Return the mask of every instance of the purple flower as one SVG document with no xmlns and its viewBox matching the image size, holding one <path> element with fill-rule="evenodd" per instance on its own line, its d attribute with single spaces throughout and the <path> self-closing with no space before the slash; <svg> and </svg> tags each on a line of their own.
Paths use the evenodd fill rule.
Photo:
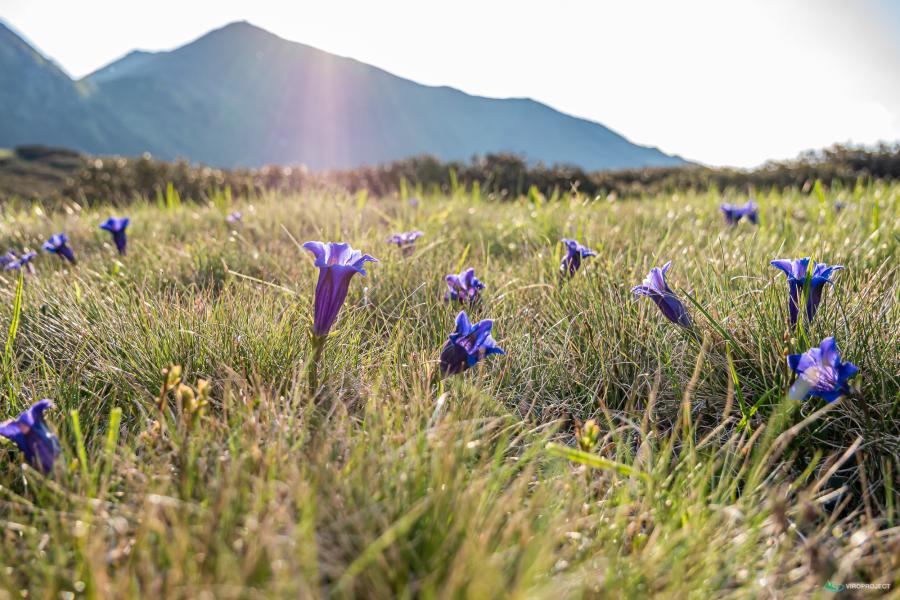
<svg viewBox="0 0 900 600">
<path fill-rule="evenodd" d="M 440 368 L 443 375 L 447 376 L 460 373 L 475 365 L 484 357 L 493 354 L 506 354 L 497 344 L 491 335 L 493 320 L 482 320 L 473 326 L 464 310 L 456 316 L 456 331 L 450 334 L 442 349 L 440 357 Z"/>
<path fill-rule="evenodd" d="M 57 438 L 48 428 L 44 421 L 43 414 L 45 410 L 54 406 L 50 400 L 44 399 L 36 403 L 17 418 L 0 424 L 0 435 L 16 443 L 30 464 L 46 473 L 52 469 L 55 460 L 60 453 L 60 446 Z"/>
<path fill-rule="evenodd" d="M 37 253 L 33 251 L 28 252 L 20 256 L 11 251 L 5 257 L 7 260 L 3 268 L 8 271 L 25 269 L 28 273 L 34 273 L 34 268 L 31 262 L 37 255 Z"/>
<path fill-rule="evenodd" d="M 58 255 L 71 263 L 77 263 L 72 249 L 67 244 L 69 240 L 65 233 L 59 233 L 50 237 L 43 245 L 43 249 L 47 251 Z"/>
<path fill-rule="evenodd" d="M 562 259 L 560 267 L 561 274 L 571 277 L 575 274 L 580 267 L 583 258 L 596 256 L 595 252 L 585 246 L 581 245 L 577 241 L 568 239 L 561 239 L 562 243 L 566 246 L 567 252 L 566 256 Z"/>
<path fill-rule="evenodd" d="M 789 285 L 789 313 L 791 327 L 797 324 L 800 296 L 805 286 L 808 266 L 810 262 L 810 257 L 799 259 L 779 259 L 771 261 L 771 265 L 781 270 L 786 274 Z M 811 322 L 819 306 L 826 283 L 834 284 L 830 279 L 834 271 L 845 269 L 839 265 L 830 266 L 823 263 L 814 263 L 810 281 L 809 295 L 806 302 L 806 312 L 807 320 Z"/>
<path fill-rule="evenodd" d="M 320 269 L 315 295 L 313 335 L 323 338 L 328 335 L 346 298 L 350 281 L 355 273 L 366 275 L 364 265 L 366 261 L 379 262 L 373 256 L 363 254 L 346 243 L 310 241 L 302 245 L 315 256 L 315 266 Z"/>
<path fill-rule="evenodd" d="M 413 208 L 417 208 L 420 204 L 420 200 L 419 199 L 415 197 L 411 197 L 408 201 L 409 205 Z"/>
<path fill-rule="evenodd" d="M 450 274 L 446 276 L 447 285 L 449 289 L 444 296 L 445 301 L 458 301 L 463 304 L 471 304 L 479 301 L 479 292 L 486 287 L 482 282 L 475 277 L 474 268 L 469 268 L 459 274 Z"/>
<path fill-rule="evenodd" d="M 840 354 L 833 336 L 823 340 L 818 348 L 812 348 L 803 354 L 789 355 L 787 358 L 790 368 L 799 376 L 791 389 L 791 398 L 798 400 L 813 397 L 819 397 L 831 403 L 841 396 L 851 393 L 848 380 L 855 376 L 859 371 L 858 367 L 849 362 L 844 363 L 840 362 Z"/>
<path fill-rule="evenodd" d="M 665 275 L 671 264 L 669 260 L 662 268 L 654 267 L 642 283 L 632 289 L 632 293 L 637 297 L 645 296 L 650 298 L 658 305 L 664 316 L 674 323 L 686 327 L 691 327 L 691 319 L 684 306 L 669 287 L 665 279 Z"/>
<path fill-rule="evenodd" d="M 396 233 L 391 236 L 387 242 L 395 244 L 406 254 L 413 252 L 415 240 L 424 235 L 422 231 L 415 230 L 407 232 Z"/>
<path fill-rule="evenodd" d="M 127 243 L 126 229 L 131 221 L 128 217 L 109 217 L 104 223 L 100 225 L 100 228 L 111 232 L 115 244 L 120 255 L 125 255 Z"/>
<path fill-rule="evenodd" d="M 242 221 L 242 212 L 238 211 L 234 211 L 225 217 L 226 222 L 230 224 L 240 224 Z"/>
<path fill-rule="evenodd" d="M 728 204 L 721 204 L 720 209 L 723 213 L 728 223 L 735 226 L 741 219 L 745 217 L 754 224 L 758 223 L 758 205 L 752 200 L 748 200 L 744 206 Z"/>
</svg>

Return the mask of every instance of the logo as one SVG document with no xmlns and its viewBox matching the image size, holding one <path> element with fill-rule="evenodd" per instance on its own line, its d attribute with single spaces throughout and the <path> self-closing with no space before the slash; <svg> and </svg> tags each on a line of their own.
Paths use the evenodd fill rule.
<svg viewBox="0 0 900 600">
<path fill-rule="evenodd" d="M 842 584 L 835 584 L 830 581 L 827 581 L 824 586 L 825 590 L 837 593 L 845 590 L 845 586 Z"/>
</svg>

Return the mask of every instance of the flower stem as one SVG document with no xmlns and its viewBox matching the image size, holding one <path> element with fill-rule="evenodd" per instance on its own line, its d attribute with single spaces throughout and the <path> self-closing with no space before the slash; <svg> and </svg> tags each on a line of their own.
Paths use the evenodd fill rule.
<svg viewBox="0 0 900 600">
<path fill-rule="evenodd" d="M 322 355 L 324 350 L 326 336 L 318 336 L 313 333 L 311 338 L 312 352 L 312 356 L 308 370 L 308 379 L 310 395 L 314 398 L 318 391 L 318 373 Z"/>
</svg>

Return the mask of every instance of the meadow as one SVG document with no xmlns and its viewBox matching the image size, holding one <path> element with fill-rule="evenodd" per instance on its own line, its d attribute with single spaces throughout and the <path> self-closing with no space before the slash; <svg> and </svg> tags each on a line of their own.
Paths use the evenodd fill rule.
<svg viewBox="0 0 900 600">
<path fill-rule="evenodd" d="M 62 454 L 48 475 L 25 463 L 15 444 L 0 443 L 0 598 L 594 597 L 673 598 L 833 597 L 840 586 L 900 584 L 900 414 L 900 184 L 874 183 L 836 191 L 757 193 L 761 222 L 726 225 L 718 205 L 747 199 L 733 192 L 667 194 L 628 200 L 568 194 L 550 200 L 535 192 L 504 202 L 461 188 L 446 193 L 373 197 L 330 190 L 234 197 L 219 193 L 207 204 L 141 201 L 126 207 L 10 205 L 0 220 L 0 249 L 37 250 L 52 233 L 67 232 L 78 264 L 41 252 L 32 273 L 0 272 L 0 326 L 5 334 L 0 419 L 11 419 L 41 397 L 55 402 L 45 418 L 59 437 Z M 318 273 L 302 244 L 308 240 L 343 241 L 380 259 L 355 278 L 320 359 L 317 394 L 309 390 L 313 294 Z M 473 320 L 493 318 L 493 336 L 507 354 L 490 356 L 463 373 L 440 378 L 439 355 L 461 307 L 444 302 L 445 276 L 470 266 L 486 285 L 479 303 L 465 308 Z M 860 367 L 851 394 L 834 402 L 791 399 L 787 355 L 804 351 L 835 335 L 843 359 Z M 786 279 L 769 261 L 806 256 L 841 266 L 814 321 L 789 328 Z M 666 278 L 693 318 L 690 330 L 669 323 L 651 301 L 631 294 L 652 267 L 673 261 Z M 596 252 L 570 280 L 560 280 L 561 238 L 576 238 Z M 120 257 L 99 224 L 112 214 L 130 216 L 128 255 Z M 390 234 L 415 228 L 425 232 L 409 253 L 387 243 Z M 594 439 L 577 443 L 589 418 L 599 426 Z M 242 211 L 241 224 L 224 220 L 233 209 Z"/>
</svg>

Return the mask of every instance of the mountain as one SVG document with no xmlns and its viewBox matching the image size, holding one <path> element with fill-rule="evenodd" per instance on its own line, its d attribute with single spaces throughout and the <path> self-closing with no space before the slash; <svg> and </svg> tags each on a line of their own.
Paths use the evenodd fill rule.
<svg viewBox="0 0 900 600">
<path fill-rule="evenodd" d="M 83 149 L 112 148 L 133 136 L 121 129 L 115 117 L 98 119 L 99 107 L 92 86 L 86 82 L 74 82 L 58 67 L 39 53 L 7 26 L 0 22 L 0 86 L 0 147 L 11 147 L 35 142 Z"/>
<path fill-rule="evenodd" d="M 282 39 L 244 21 L 217 30 L 170 52 L 134 52 L 76 82 L 0 24 L 0 78 L 13 83 L 0 89 L 0 111 L 12 110 L 16 123 L 0 123 L 0 147 L 26 143 L 64 144 L 90 153 L 135 155 L 147 151 L 162 159 L 181 157 L 221 167 L 303 163 L 314 169 L 339 168 L 378 163 L 418 154 L 431 154 L 443 159 L 467 159 L 473 155 L 504 151 L 516 152 L 535 162 L 575 164 L 591 170 L 684 164 L 683 159 L 635 144 L 600 124 L 566 115 L 531 99 L 493 99 L 469 95 L 453 88 L 425 86 L 360 62 Z"/>
<path fill-rule="evenodd" d="M 27 143 L 33 139 L 50 140 L 54 143 L 73 145 L 82 141 L 89 134 L 80 124 L 85 117 L 80 87 L 71 81 L 67 75 L 37 52 L 11 30 L 0 22 L 0 78 L 4 83 L 0 87 L 0 112 L 4 116 L 0 121 L 0 144 L 9 146 Z"/>
</svg>

